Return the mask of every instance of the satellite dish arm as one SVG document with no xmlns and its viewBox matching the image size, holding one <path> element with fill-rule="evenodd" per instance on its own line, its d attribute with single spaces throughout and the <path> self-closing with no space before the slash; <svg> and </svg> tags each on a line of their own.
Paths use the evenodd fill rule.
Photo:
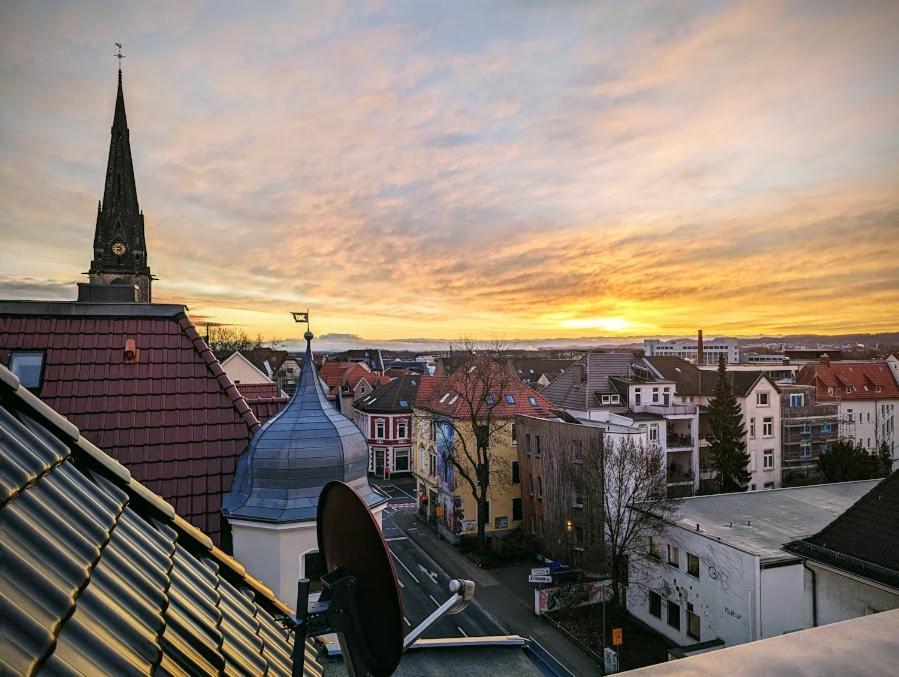
<svg viewBox="0 0 899 677">
<path fill-rule="evenodd" d="M 449 589 L 452 595 L 404 638 L 403 645 L 404 650 L 410 648 L 428 628 L 445 615 L 458 613 L 465 609 L 474 597 L 475 585 L 473 581 L 460 579 L 450 580 Z"/>
</svg>

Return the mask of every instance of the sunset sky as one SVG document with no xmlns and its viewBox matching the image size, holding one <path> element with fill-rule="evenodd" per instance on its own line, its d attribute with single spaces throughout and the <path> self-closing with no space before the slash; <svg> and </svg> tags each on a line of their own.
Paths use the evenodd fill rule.
<svg viewBox="0 0 899 677">
<path fill-rule="evenodd" d="M 114 41 L 125 43 L 125 94 L 140 204 L 145 214 L 150 265 L 157 276 L 153 301 L 186 303 L 192 314 L 282 338 L 299 334 L 287 311 L 310 307 L 316 334 L 355 334 L 365 339 L 489 337 L 518 338 L 679 335 L 703 327 L 707 336 L 899 330 L 899 2 L 793 2 L 773 3 L 423 2 L 377 3 L 3 3 L 0 7 L 0 297 L 71 299 L 90 262 L 96 205 L 102 193 L 115 93 Z"/>
</svg>

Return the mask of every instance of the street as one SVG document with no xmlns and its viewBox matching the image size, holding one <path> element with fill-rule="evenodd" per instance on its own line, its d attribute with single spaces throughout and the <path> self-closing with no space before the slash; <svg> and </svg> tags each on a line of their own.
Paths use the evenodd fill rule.
<svg viewBox="0 0 899 677">
<path fill-rule="evenodd" d="M 400 480 L 396 482 L 388 481 L 377 483 L 378 488 L 391 498 L 383 513 L 383 534 L 393 556 L 403 602 L 404 618 L 407 633 L 422 621 L 450 596 L 448 588 L 450 578 L 441 567 L 398 526 L 396 519 L 400 518 L 405 529 L 426 528 L 417 526 L 414 517 L 415 507 L 414 486 Z M 498 635 L 506 634 L 505 630 L 478 605 L 476 589 L 475 600 L 460 614 L 446 615 L 425 632 L 423 637 L 434 638 Z"/>
</svg>

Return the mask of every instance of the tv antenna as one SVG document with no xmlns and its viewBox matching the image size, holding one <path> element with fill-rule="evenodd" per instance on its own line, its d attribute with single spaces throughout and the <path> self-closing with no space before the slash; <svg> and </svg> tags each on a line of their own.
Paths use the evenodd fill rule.
<svg viewBox="0 0 899 677">
<path fill-rule="evenodd" d="M 293 675 L 299 677 L 303 674 L 304 649 L 306 637 L 337 633 L 346 669 L 350 677 L 374 677 L 393 674 L 403 654 L 431 625 L 444 615 L 461 612 L 474 597 L 474 582 L 456 579 L 450 582 L 451 597 L 404 638 L 403 633 L 403 610 L 395 568 L 382 533 L 364 499 L 346 483 L 333 481 L 324 486 L 318 500 L 316 524 L 319 551 L 325 573 L 321 576 L 322 592 L 319 600 L 309 607 L 310 580 L 305 578 L 298 582 L 296 616 L 287 619 L 289 629 L 294 632 Z"/>
</svg>

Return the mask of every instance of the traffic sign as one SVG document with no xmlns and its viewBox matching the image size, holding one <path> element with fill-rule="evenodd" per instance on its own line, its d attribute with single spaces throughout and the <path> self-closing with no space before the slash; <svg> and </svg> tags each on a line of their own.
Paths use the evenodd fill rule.
<svg viewBox="0 0 899 677">
<path fill-rule="evenodd" d="M 614 646 L 618 646 L 622 645 L 623 641 L 623 633 L 622 628 L 612 628 L 612 643 Z"/>
<path fill-rule="evenodd" d="M 534 576 L 546 575 L 550 575 L 550 567 L 536 567 L 531 569 L 531 575 Z"/>
<path fill-rule="evenodd" d="M 531 583 L 552 583 L 552 575 L 529 575 L 528 580 Z"/>
</svg>

